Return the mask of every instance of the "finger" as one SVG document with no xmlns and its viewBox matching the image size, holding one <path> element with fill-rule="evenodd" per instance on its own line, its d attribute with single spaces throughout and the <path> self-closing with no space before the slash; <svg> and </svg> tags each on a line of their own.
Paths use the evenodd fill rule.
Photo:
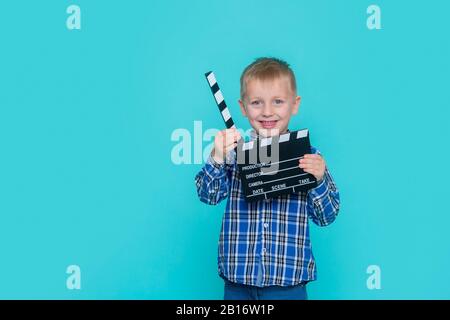
<svg viewBox="0 0 450 320">
<path fill-rule="evenodd" d="M 233 139 L 234 140 L 232 141 L 237 142 L 242 139 L 242 138 L 239 132 L 238 131 L 234 134 Z"/>
<path fill-rule="evenodd" d="M 303 169 L 304 172 L 307 173 L 314 175 L 318 174 L 317 173 L 315 170 L 311 169 Z"/>
<path fill-rule="evenodd" d="M 314 175 L 318 181 L 320 176 L 321 178 L 321 180 L 324 176 L 324 174 L 323 170 L 320 169 L 306 168 L 302 170 L 305 172 Z"/>
<path fill-rule="evenodd" d="M 240 137 L 240 135 L 239 131 L 235 128 L 230 128 L 232 129 L 226 129 L 224 132 L 224 134 L 225 136 Z"/>
<path fill-rule="evenodd" d="M 312 166 L 308 165 L 300 165 L 299 167 L 304 170 L 316 170 L 316 168 Z"/>
<path fill-rule="evenodd" d="M 225 136 L 233 134 L 235 131 L 235 129 L 233 128 L 229 129 L 226 129 L 219 131 L 218 135 L 222 137 L 226 137 Z"/>
<path fill-rule="evenodd" d="M 310 155 L 307 157 L 302 158 L 307 161 L 322 162 L 324 161 L 322 157 L 315 155 Z"/>
<path fill-rule="evenodd" d="M 238 130 L 234 127 L 230 128 L 229 128 L 222 130 L 225 132 L 231 132 L 236 131 Z"/>
<path fill-rule="evenodd" d="M 238 140 L 235 132 L 227 132 L 223 137 L 222 135 L 222 140 L 224 145 L 228 145 Z"/>
<path fill-rule="evenodd" d="M 237 145 L 237 140 L 235 139 L 231 139 L 231 138 L 225 141 L 224 142 L 224 147 L 228 147 L 232 145 Z"/>
<path fill-rule="evenodd" d="M 315 164 L 320 165 L 324 165 L 325 163 L 323 159 L 321 158 L 308 158 L 304 159 L 300 159 L 299 162 L 302 163 Z"/>
<path fill-rule="evenodd" d="M 225 153 L 227 153 L 231 151 L 232 150 L 237 147 L 237 143 L 236 142 L 230 145 L 225 148 Z"/>
<path fill-rule="evenodd" d="M 306 172 L 314 171 L 317 169 L 310 167 L 301 167 L 299 168 Z"/>
<path fill-rule="evenodd" d="M 316 159 L 313 159 L 308 158 L 304 159 L 300 159 L 299 162 L 299 163 L 306 164 L 315 164 L 320 163 L 320 160 Z"/>
<path fill-rule="evenodd" d="M 319 172 L 322 170 L 320 166 L 313 164 L 299 164 L 299 167 L 305 171 L 308 170 L 313 170 Z"/>
<path fill-rule="evenodd" d="M 232 136 L 236 134 L 236 133 L 235 129 L 227 129 L 221 133 L 223 133 L 223 136 Z"/>
<path fill-rule="evenodd" d="M 306 159 L 310 159 L 323 160 L 323 157 L 321 155 L 317 154 L 305 154 L 304 157 Z"/>
</svg>

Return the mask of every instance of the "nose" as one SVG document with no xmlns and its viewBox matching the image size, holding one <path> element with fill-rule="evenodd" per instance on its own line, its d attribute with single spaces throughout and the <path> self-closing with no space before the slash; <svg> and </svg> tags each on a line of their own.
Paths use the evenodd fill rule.
<svg viewBox="0 0 450 320">
<path fill-rule="evenodd" d="M 269 104 L 264 104 L 263 110 L 262 111 L 262 115 L 265 117 L 271 117 L 273 114 L 273 110 L 271 105 Z"/>
</svg>

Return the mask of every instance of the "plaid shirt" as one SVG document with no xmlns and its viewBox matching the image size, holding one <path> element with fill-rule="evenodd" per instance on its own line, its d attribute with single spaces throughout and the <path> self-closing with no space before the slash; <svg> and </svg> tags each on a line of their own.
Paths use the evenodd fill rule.
<svg viewBox="0 0 450 320">
<path fill-rule="evenodd" d="M 326 226 L 334 221 L 339 211 L 339 192 L 327 167 L 323 179 L 316 187 L 306 192 L 294 193 L 256 202 L 246 202 L 241 187 L 241 183 L 235 159 L 236 155 L 234 150 L 228 154 L 226 163 L 217 164 L 211 156 L 195 178 L 198 196 L 201 201 L 210 205 L 215 205 L 227 198 L 227 202 L 222 221 L 218 250 L 218 267 L 219 275 L 233 282 L 261 287 L 274 285 L 287 286 L 308 282 L 316 279 L 316 265 L 310 241 L 308 218 L 320 226 Z M 316 148 L 312 147 L 310 152 L 320 154 Z"/>
</svg>

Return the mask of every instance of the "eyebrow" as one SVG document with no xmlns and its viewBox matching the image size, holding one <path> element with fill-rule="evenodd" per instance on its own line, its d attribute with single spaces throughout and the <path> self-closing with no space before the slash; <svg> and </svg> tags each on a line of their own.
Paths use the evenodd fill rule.
<svg viewBox="0 0 450 320">
<path fill-rule="evenodd" d="M 257 97 L 259 96 L 255 97 L 250 97 L 247 99 L 252 100 L 265 100 L 261 97 Z M 270 99 L 282 99 L 284 100 L 288 98 L 281 96 L 275 96 Z"/>
<path fill-rule="evenodd" d="M 261 100 L 265 100 L 261 97 L 257 97 L 259 96 L 255 97 L 250 97 L 247 99 L 252 100 L 259 100 L 257 99 Z"/>
</svg>

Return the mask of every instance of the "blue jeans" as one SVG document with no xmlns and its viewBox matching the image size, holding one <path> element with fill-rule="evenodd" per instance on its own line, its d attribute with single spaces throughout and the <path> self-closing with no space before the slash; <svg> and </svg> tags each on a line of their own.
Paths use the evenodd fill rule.
<svg viewBox="0 0 450 320">
<path fill-rule="evenodd" d="M 260 287 L 234 283 L 224 278 L 224 300 L 307 300 L 306 284 L 302 284 L 291 286 L 276 286 Z"/>
</svg>

